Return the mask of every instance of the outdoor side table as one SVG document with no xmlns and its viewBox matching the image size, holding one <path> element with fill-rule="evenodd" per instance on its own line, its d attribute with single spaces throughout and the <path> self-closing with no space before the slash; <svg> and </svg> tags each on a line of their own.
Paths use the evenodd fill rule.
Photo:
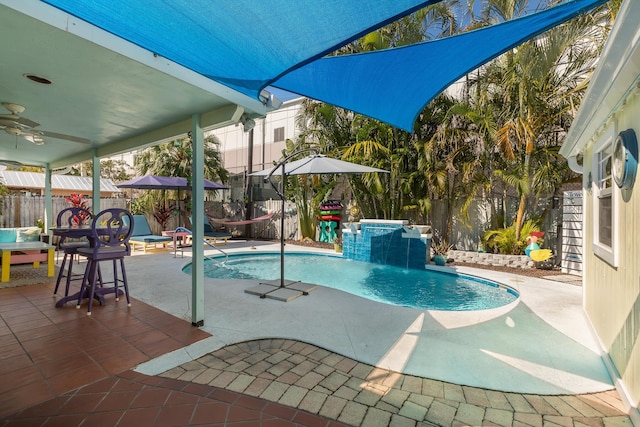
<svg viewBox="0 0 640 427">
<path fill-rule="evenodd" d="M 192 234 L 186 231 L 182 231 L 168 230 L 161 232 L 162 236 L 167 236 L 172 237 L 173 240 L 174 258 L 176 258 L 178 249 L 180 250 L 182 258 L 184 254 L 182 247 L 186 243 L 186 239 Z M 178 247 L 178 239 L 182 242 L 179 248 Z"/>
<path fill-rule="evenodd" d="M 33 268 L 38 268 L 42 261 L 47 261 L 47 277 L 54 277 L 54 254 L 55 246 L 38 241 L 34 242 L 20 242 L 0 243 L 1 265 L 1 282 L 7 282 L 10 278 L 10 265 L 20 263 L 33 263 Z"/>
</svg>

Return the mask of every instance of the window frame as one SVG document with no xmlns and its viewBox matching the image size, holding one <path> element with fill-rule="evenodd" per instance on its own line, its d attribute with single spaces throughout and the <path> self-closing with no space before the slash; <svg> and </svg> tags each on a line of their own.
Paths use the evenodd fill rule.
<svg viewBox="0 0 640 427">
<path fill-rule="evenodd" d="M 283 126 L 279 127 L 275 127 L 273 128 L 274 134 L 274 142 L 283 142 L 286 140 L 285 133 L 285 127 Z M 278 133 L 281 133 L 282 135 L 281 139 L 278 139 L 279 136 Z"/>
<path fill-rule="evenodd" d="M 593 172 L 592 193 L 593 206 L 592 243 L 592 249 L 595 255 L 614 267 L 618 267 L 618 230 L 616 218 L 618 212 L 618 196 L 619 192 L 612 175 L 612 159 L 614 144 L 616 136 L 616 126 L 611 126 L 609 130 L 602 135 L 598 142 L 594 145 L 592 168 Z M 611 245 L 607 244 L 601 236 L 602 229 L 601 224 L 601 200 L 609 199 L 611 204 L 610 211 L 610 237 Z M 607 171 L 607 161 L 609 166 Z"/>
</svg>

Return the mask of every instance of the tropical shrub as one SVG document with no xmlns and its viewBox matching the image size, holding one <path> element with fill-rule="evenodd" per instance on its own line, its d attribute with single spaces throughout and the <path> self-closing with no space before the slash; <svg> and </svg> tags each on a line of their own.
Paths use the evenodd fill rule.
<svg viewBox="0 0 640 427">
<path fill-rule="evenodd" d="M 84 195 L 76 193 L 72 193 L 72 194 L 64 199 L 73 207 L 85 209 L 87 211 L 91 212 L 91 207 L 87 205 L 87 200 L 83 199 Z M 77 215 L 74 215 L 73 221 L 77 224 L 83 224 L 88 219 L 86 218 L 90 215 L 85 212 L 82 212 Z"/>
<path fill-rule="evenodd" d="M 489 252 L 503 254 L 523 255 L 528 242 L 529 232 L 540 231 L 538 226 L 534 221 L 528 220 L 523 225 L 521 229 L 520 237 L 516 240 L 516 225 L 514 224 L 506 228 L 495 230 L 489 230 L 484 233 L 483 242 L 485 249 Z"/>
<path fill-rule="evenodd" d="M 147 206 L 144 201 L 139 199 L 133 199 L 130 204 L 130 210 L 133 215 L 144 215 L 148 210 Z"/>
<path fill-rule="evenodd" d="M 453 247 L 453 245 L 443 240 L 438 241 L 440 242 L 434 243 L 431 246 L 432 250 L 433 248 L 434 255 L 441 255 L 446 256 L 448 253 Z"/>
</svg>

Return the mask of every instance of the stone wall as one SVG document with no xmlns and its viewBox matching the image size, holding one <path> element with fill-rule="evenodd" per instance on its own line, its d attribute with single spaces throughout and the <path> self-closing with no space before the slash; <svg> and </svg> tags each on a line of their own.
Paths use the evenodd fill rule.
<svg viewBox="0 0 640 427">
<path fill-rule="evenodd" d="M 534 263 L 530 258 L 525 255 L 505 255 L 479 252 L 455 250 L 451 250 L 448 254 L 448 258 L 459 262 L 472 263 L 484 265 L 503 266 L 519 268 L 534 268 Z"/>
</svg>

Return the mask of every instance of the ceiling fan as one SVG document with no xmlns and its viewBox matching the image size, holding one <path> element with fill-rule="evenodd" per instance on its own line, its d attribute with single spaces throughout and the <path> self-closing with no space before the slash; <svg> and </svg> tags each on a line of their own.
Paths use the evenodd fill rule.
<svg viewBox="0 0 640 427">
<path fill-rule="evenodd" d="M 20 136 L 29 141 L 37 145 L 42 145 L 49 142 L 44 137 L 67 140 L 78 143 L 86 144 L 90 144 L 90 140 L 84 138 L 36 129 L 40 124 L 20 115 L 21 113 L 25 111 L 25 107 L 14 103 L 6 102 L 1 103 L 11 114 L 0 114 L 0 129 L 11 135 Z"/>
</svg>

